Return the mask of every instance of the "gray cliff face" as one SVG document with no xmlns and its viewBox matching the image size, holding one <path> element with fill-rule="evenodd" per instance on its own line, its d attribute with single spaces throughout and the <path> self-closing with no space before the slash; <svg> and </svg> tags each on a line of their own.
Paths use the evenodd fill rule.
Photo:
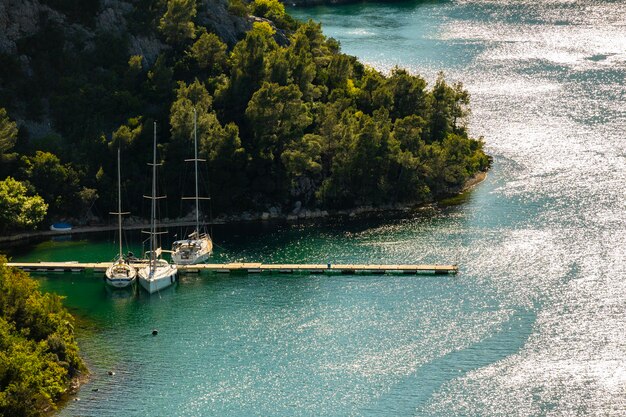
<svg viewBox="0 0 626 417">
<path fill-rule="evenodd" d="M 70 21 L 68 17 L 61 12 L 53 9 L 37 0 L 3 0 L 0 4 L 0 53 L 14 55 L 19 53 L 17 44 L 20 40 L 36 34 L 47 24 L 54 23 L 63 27 L 66 34 L 72 35 L 80 32 L 82 41 L 86 35 L 87 44 L 94 36 L 96 31 L 100 31 L 115 34 L 127 33 L 130 37 L 130 46 L 129 55 L 142 55 L 148 63 L 154 62 L 159 53 L 167 47 L 159 38 L 158 33 L 140 34 L 129 33 L 128 21 L 127 16 L 134 11 L 134 5 L 132 0 L 100 0 L 100 6 L 94 21 L 94 27 L 86 27 L 82 24 Z M 207 27 L 210 31 L 214 32 L 225 42 L 231 46 L 235 44 L 251 26 L 251 20 L 229 14 L 227 0 L 201 0 L 198 5 L 197 24 Z"/>
<path fill-rule="evenodd" d="M 21 39 L 33 35 L 39 31 L 43 21 L 48 20 L 62 24 L 65 16 L 42 4 L 37 0 L 5 0 L 0 3 L 0 53 L 9 54 L 17 54 L 17 48 L 16 42 Z"/>
<path fill-rule="evenodd" d="M 125 16 L 133 11 L 133 7 L 131 3 L 119 0 L 101 0 L 101 10 L 96 19 L 96 28 L 107 32 L 116 33 L 121 33 L 127 29 L 127 22 Z"/>
<path fill-rule="evenodd" d="M 250 20 L 245 18 L 229 14 L 228 9 L 228 0 L 200 0 L 198 7 L 198 12 L 196 18 L 196 23 L 207 28 L 218 35 L 221 39 L 231 47 L 244 36 L 244 33 L 251 28 L 252 24 Z"/>
<path fill-rule="evenodd" d="M 155 62 L 158 56 L 163 50 L 167 49 L 167 45 L 162 42 L 155 34 L 137 34 L 129 33 L 127 16 L 133 11 L 134 7 L 132 2 L 120 0 L 101 0 L 101 9 L 96 19 L 96 30 L 114 34 L 120 35 L 125 33 L 129 35 L 128 39 L 129 43 L 129 55 L 138 55 L 142 56 L 149 67 Z"/>
<path fill-rule="evenodd" d="M 116 36 L 123 36 L 128 42 L 127 56 L 138 55 L 143 56 L 144 68 L 151 68 L 159 55 L 170 47 L 164 41 L 160 33 L 153 29 L 137 29 L 133 19 L 137 20 L 136 0 L 99 0 L 94 9 L 94 15 L 82 20 L 77 19 L 47 5 L 45 0 L 0 0 L 0 67 L 5 59 L 18 63 L 20 72 L 28 78 L 34 75 L 33 58 L 28 50 L 21 47 L 25 42 L 32 44 L 29 40 L 53 26 L 62 30 L 64 45 L 59 45 L 62 49 L 73 52 L 80 57 L 83 52 L 94 51 L 97 34 L 110 34 Z M 228 0 L 198 0 L 196 24 L 207 27 L 208 31 L 216 33 L 221 39 L 231 47 L 244 36 L 246 31 L 251 28 L 253 19 L 234 16 L 228 12 Z M 14 102 L 13 117 L 35 137 L 39 137 L 54 133 L 54 129 L 48 117 L 49 111 L 46 97 L 41 96 L 41 101 L 43 105 L 42 112 L 36 120 L 30 120 L 22 110 L 20 101 Z M 10 82 L 10 73 L 7 80 L 0 79 L 0 90 Z M 146 20 L 154 18 L 142 15 Z M 149 25 L 153 28 L 157 25 Z"/>
</svg>

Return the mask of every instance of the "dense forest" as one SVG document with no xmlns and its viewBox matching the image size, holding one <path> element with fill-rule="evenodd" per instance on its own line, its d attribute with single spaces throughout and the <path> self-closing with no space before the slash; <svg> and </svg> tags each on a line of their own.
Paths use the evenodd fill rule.
<svg viewBox="0 0 626 417">
<path fill-rule="evenodd" d="M 18 417 L 39 415 L 44 411 L 54 409 L 55 403 L 67 393 L 73 379 L 85 368 L 78 354 L 78 348 L 73 333 L 73 318 L 62 305 L 61 298 L 54 294 L 43 294 L 39 291 L 37 283 L 21 271 L 7 267 L 5 258 L 0 257 L 0 415 Z"/>
<path fill-rule="evenodd" d="M 320 24 L 293 20 L 277 0 L 229 0 L 34 0 L 28 3 L 37 10 L 23 11 L 37 16 L 33 25 L 11 30 L 10 23 L 20 19 L 9 17 L 6 34 L 17 34 L 0 40 L 0 102 L 0 231 L 32 228 L 45 219 L 73 218 L 81 220 L 91 211 L 104 220 L 116 203 L 116 151 L 121 147 L 125 208 L 138 215 L 145 214 L 142 196 L 150 191 L 148 166 L 155 121 L 161 161 L 160 186 L 168 197 L 168 216 L 185 216 L 191 208 L 182 204 L 179 197 L 193 195 L 187 159 L 193 156 L 193 115 L 196 110 L 200 156 L 208 161 L 203 166 L 204 189 L 211 194 L 214 213 L 268 210 L 272 206 L 288 213 L 297 201 L 305 207 L 335 208 L 429 201 L 459 189 L 464 182 L 490 165 L 481 141 L 468 137 L 469 94 L 460 83 L 448 84 L 442 73 L 431 86 L 421 77 L 398 67 L 386 75 L 341 52 L 339 42 L 323 35 Z"/>
</svg>

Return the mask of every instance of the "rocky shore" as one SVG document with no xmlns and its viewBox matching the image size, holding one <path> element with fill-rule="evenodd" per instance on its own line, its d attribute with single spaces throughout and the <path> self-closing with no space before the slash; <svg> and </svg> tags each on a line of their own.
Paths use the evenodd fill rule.
<svg viewBox="0 0 626 417">
<path fill-rule="evenodd" d="M 270 207 L 267 211 L 247 212 L 228 215 L 221 215 L 212 220 L 211 224 L 233 224 L 260 221 L 285 221 L 289 222 L 310 221 L 332 217 L 347 217 L 351 218 L 378 213 L 393 212 L 406 212 L 433 201 L 425 201 L 411 204 L 392 204 L 377 206 L 364 206 L 342 210 L 331 210 L 311 209 L 303 207 L 300 202 L 296 202 L 293 208 L 286 210 L 277 207 Z M 0 237 L 0 244 L 9 245 L 38 238 L 74 234 L 85 234 L 117 230 L 117 224 L 93 224 L 91 225 L 74 227 L 68 231 L 60 231 L 42 230 L 12 234 Z M 191 213 L 184 218 L 170 219 L 163 219 L 160 223 L 164 228 L 194 226 L 195 213 Z M 470 189 L 485 180 L 487 172 L 479 172 L 458 189 L 450 191 L 449 196 L 457 195 Z M 131 217 L 125 220 L 124 230 L 139 230 L 149 227 L 147 220 L 137 217 Z"/>
</svg>

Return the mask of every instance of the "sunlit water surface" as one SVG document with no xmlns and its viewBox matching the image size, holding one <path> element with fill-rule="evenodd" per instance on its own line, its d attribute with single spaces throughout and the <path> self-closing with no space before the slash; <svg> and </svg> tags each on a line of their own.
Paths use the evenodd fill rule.
<svg viewBox="0 0 626 417">
<path fill-rule="evenodd" d="M 86 320 L 79 331 L 80 344 L 92 370 L 92 379 L 60 416 L 336 415 L 407 416 L 626 415 L 626 203 L 626 6 L 620 1 L 562 1 L 496 0 L 354 5 L 291 10 L 298 18 L 322 20 L 325 33 L 340 40 L 344 51 L 385 72 L 400 64 L 432 81 L 442 69 L 450 81 L 462 80 L 472 96 L 471 134 L 484 137 L 495 163 L 487 180 L 455 206 L 439 206 L 392 219 L 344 221 L 314 226 L 225 228 L 217 231 L 215 262 L 238 260 L 266 262 L 421 262 L 460 263 L 459 276 L 370 276 L 208 275 L 183 277 L 178 286 L 157 296 L 105 291 L 99 277 L 79 274 L 41 277 L 44 287 L 68 296 L 67 303 Z M 109 259 L 116 250 L 110 239 L 48 243 L 14 255 L 20 259 Z"/>
</svg>

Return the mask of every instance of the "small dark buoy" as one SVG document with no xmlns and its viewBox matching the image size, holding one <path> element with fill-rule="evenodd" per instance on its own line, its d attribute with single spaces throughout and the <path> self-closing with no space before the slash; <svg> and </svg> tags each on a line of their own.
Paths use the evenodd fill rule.
<svg viewBox="0 0 626 417">
<path fill-rule="evenodd" d="M 154 336 L 158 335 L 158 331 L 157 329 L 153 329 L 152 331 L 152 335 Z"/>
<path fill-rule="evenodd" d="M 108 375 L 112 376 L 116 374 L 112 371 L 108 371 Z"/>
</svg>

